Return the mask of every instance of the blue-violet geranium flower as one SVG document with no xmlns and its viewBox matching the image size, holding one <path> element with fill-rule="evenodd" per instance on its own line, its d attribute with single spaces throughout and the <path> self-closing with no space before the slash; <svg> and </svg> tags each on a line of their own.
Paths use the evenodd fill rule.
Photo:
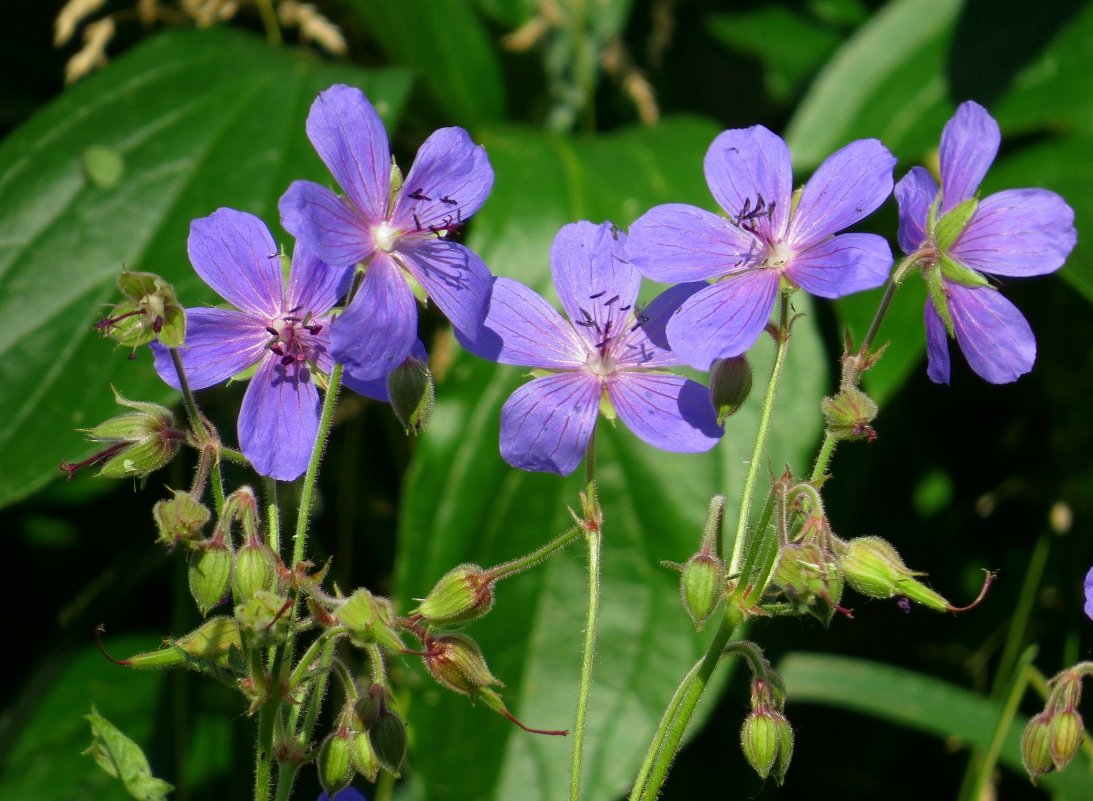
<svg viewBox="0 0 1093 801">
<path fill-rule="evenodd" d="M 569 474 L 577 467 L 589 444 L 601 407 L 611 417 L 616 413 L 638 437 L 658 448 L 682 452 L 704 452 L 715 445 L 721 434 L 707 389 L 697 382 L 655 370 L 680 363 L 668 347 L 663 328 L 672 312 L 701 284 L 674 286 L 641 310 L 637 304 L 641 275 L 624 257 L 625 236 L 614 225 L 582 222 L 564 226 L 554 240 L 550 257 L 554 284 L 570 322 L 565 320 L 544 298 L 517 281 L 502 277 L 495 280 L 488 314 L 479 340 L 466 346 L 478 355 L 506 364 L 540 368 L 545 372 L 518 389 L 504 405 L 501 415 L 501 452 L 506 461 L 521 469 Z"/>
<path fill-rule="evenodd" d="M 992 384 L 1010 383 L 1031 369 L 1036 355 L 1035 336 L 1023 315 L 984 276 L 1023 277 L 1050 273 L 1060 268 L 1076 243 L 1073 211 L 1057 193 L 1042 189 L 1005 190 L 978 201 L 977 191 L 1000 146 L 1000 128 L 984 107 L 970 100 L 960 105 L 943 130 L 940 152 L 941 189 L 925 168 L 915 167 L 896 185 L 895 192 L 900 211 L 899 242 L 904 252 L 918 260 L 930 291 L 925 313 L 929 378 L 937 383 L 950 382 L 949 338 L 954 336 L 973 371 Z"/>
<path fill-rule="evenodd" d="M 386 132 L 375 109 L 358 89 L 336 84 L 320 94 L 312 105 L 305 128 L 312 143 L 345 194 L 344 198 L 311 181 L 294 181 L 279 203 L 283 226 L 305 247 L 335 268 L 366 264 L 364 282 L 332 330 L 333 353 L 348 375 L 359 380 L 382 378 L 409 356 L 417 336 L 416 301 L 407 276 L 423 288 L 457 330 L 471 337 L 485 315 L 492 275 L 475 252 L 445 237 L 481 208 L 493 184 L 493 173 L 483 147 L 474 144 L 467 132 L 457 127 L 439 129 L 422 144 L 411 170 L 400 185 L 393 165 Z"/>
<path fill-rule="evenodd" d="M 683 303 L 666 328 L 671 349 L 694 368 L 709 369 L 714 360 L 743 354 L 755 341 L 769 321 L 779 291 L 787 285 L 830 299 L 881 285 L 893 264 L 890 248 L 882 237 L 861 233 L 836 234 L 877 209 L 892 191 L 894 158 L 878 140 L 858 140 L 846 146 L 825 160 L 795 197 L 789 149 L 783 140 L 763 126 L 723 131 L 712 143 L 705 157 L 704 169 L 709 189 L 727 216 L 720 216 L 685 204 L 667 204 L 651 209 L 631 226 L 627 257 L 644 275 L 660 282 L 715 280 Z"/>
<path fill-rule="evenodd" d="M 190 387 L 196 390 L 209 387 L 257 365 L 244 396 L 238 420 L 238 436 L 241 450 L 259 474 L 281 480 L 293 480 L 305 472 L 318 430 L 320 403 L 314 371 L 329 373 L 333 366 L 330 350 L 330 310 L 346 290 L 349 271 L 332 269 L 307 250 L 296 247 L 287 288 L 284 283 L 280 254 L 266 226 L 255 216 L 223 207 L 210 216 L 192 221 L 188 244 L 189 259 L 200 277 L 236 309 L 196 308 L 186 309 L 186 341 L 179 351 Z M 168 350 L 154 343 L 156 372 L 172 387 L 181 388 Z"/>
</svg>

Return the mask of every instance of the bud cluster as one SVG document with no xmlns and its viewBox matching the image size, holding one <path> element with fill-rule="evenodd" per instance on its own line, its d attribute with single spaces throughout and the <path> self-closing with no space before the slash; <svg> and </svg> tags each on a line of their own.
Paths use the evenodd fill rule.
<svg viewBox="0 0 1093 801">
<path fill-rule="evenodd" d="M 1021 744 L 1022 761 L 1033 783 L 1040 777 L 1055 770 L 1062 771 L 1077 754 L 1083 743 L 1085 734 L 1083 718 L 1076 708 L 1080 705 L 1082 677 L 1091 666 L 1086 664 L 1061 672 L 1049 682 L 1050 691 L 1044 710 L 1031 718 L 1022 735 Z"/>
<path fill-rule="evenodd" d="M 784 714 L 784 693 L 761 678 L 754 678 L 751 690 L 751 710 L 745 719 L 741 731 L 741 746 L 746 759 L 759 776 L 764 780 L 772 773 L 778 785 L 783 783 L 791 761 L 794 744 L 793 730 Z"/>
</svg>

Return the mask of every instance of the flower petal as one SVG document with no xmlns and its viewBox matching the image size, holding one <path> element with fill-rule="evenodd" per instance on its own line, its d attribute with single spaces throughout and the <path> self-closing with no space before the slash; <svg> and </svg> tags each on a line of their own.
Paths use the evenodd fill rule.
<svg viewBox="0 0 1093 801">
<path fill-rule="evenodd" d="M 789 150 L 783 139 L 762 126 L 754 126 L 749 128 L 726 130 L 717 136 L 708 150 L 704 162 L 704 171 L 711 194 L 732 219 L 775 206 L 771 217 L 760 216 L 753 222 L 768 240 L 781 241 L 786 228 L 793 183 L 792 168 Z"/>
<path fill-rule="evenodd" d="M 1084 582 L 1084 593 L 1085 599 L 1084 610 L 1087 617 L 1093 619 L 1093 566 L 1087 573 Z"/>
<path fill-rule="evenodd" d="M 416 302 L 403 276 L 388 254 L 377 252 L 371 263 L 357 294 L 342 315 L 334 321 L 331 331 L 331 338 L 335 360 L 342 363 L 362 381 L 385 376 L 403 361 L 410 352 L 417 333 L 417 315 Z"/>
<path fill-rule="evenodd" d="M 194 269 L 204 281 L 227 301 L 243 311 L 260 318 L 271 318 L 281 312 L 283 283 L 278 249 L 264 223 L 253 215 L 222 207 L 208 217 L 192 220 L 188 241 L 188 254 Z"/>
<path fill-rule="evenodd" d="M 892 267 L 893 259 L 888 243 L 884 238 L 872 234 L 850 233 L 838 235 L 822 241 L 794 256 L 784 271 L 788 278 L 811 294 L 826 298 L 835 298 L 879 286 L 885 282 Z"/>
<path fill-rule="evenodd" d="M 909 254 L 915 251 L 926 238 L 926 227 L 930 207 L 937 195 L 938 186 L 926 168 L 915 166 L 896 185 L 894 191 L 899 209 L 899 218 L 898 241 L 904 253 Z"/>
<path fill-rule="evenodd" d="M 258 474 L 279 480 L 290 481 L 302 475 L 306 470 L 317 436 L 321 405 L 309 368 L 304 365 L 282 366 L 277 358 L 272 356 L 263 359 L 244 396 L 238 422 L 238 435 L 241 450 Z"/>
<path fill-rule="evenodd" d="M 733 225 L 722 217 L 692 206 L 681 204 L 668 204 L 655 207 L 636 220 L 630 227 L 625 254 L 631 263 L 647 277 L 660 282 L 694 281 L 717 277 L 745 269 L 749 254 L 757 251 L 760 245 L 754 236 Z"/>
<path fill-rule="evenodd" d="M 683 360 L 672 351 L 667 336 L 666 325 L 683 303 L 695 294 L 710 286 L 702 281 L 675 285 L 661 293 L 642 310 L 615 351 L 615 356 L 620 366 L 648 368 L 681 364 Z"/>
<path fill-rule="evenodd" d="M 780 275 L 776 270 L 763 269 L 751 271 L 725 279 L 698 292 L 682 304 L 679 310 L 669 321 L 666 330 L 672 349 L 683 362 L 701 370 L 708 370 L 715 359 L 735 356 L 743 353 L 753 344 L 769 321 L 778 290 Z"/>
<path fill-rule="evenodd" d="M 271 337 L 265 332 L 263 323 L 240 311 L 210 308 L 186 309 L 186 341 L 179 351 L 188 382 L 192 389 L 202 389 L 222 382 L 253 365 L 260 360 Z M 175 389 L 181 389 L 176 371 L 168 349 L 154 342 L 155 369 L 162 379 Z"/>
<path fill-rule="evenodd" d="M 392 225 L 401 229 L 437 227 L 449 228 L 464 222 L 480 209 L 488 196 L 494 182 L 494 174 L 484 147 L 475 144 L 468 133 L 462 128 L 450 127 L 437 130 L 420 147 L 412 167 L 404 182 L 391 217 Z"/>
<path fill-rule="evenodd" d="M 367 260 L 374 248 L 365 220 L 344 200 L 328 189 L 311 181 L 293 181 L 278 203 L 281 221 L 285 229 L 297 239 L 297 247 L 302 246 L 313 252 L 326 263 L 335 268 L 352 266 Z"/>
<path fill-rule="evenodd" d="M 625 235 L 609 222 L 598 225 L 583 221 L 563 226 L 554 239 L 551 250 L 551 268 L 555 287 L 566 313 L 573 320 L 582 339 L 591 347 L 596 347 L 613 328 L 617 332 L 635 304 L 640 286 L 641 273 L 625 259 Z"/>
<path fill-rule="evenodd" d="M 982 200 L 972 218 L 951 249 L 951 254 L 963 264 L 981 272 L 997 275 L 1023 277 L 1047 274 L 1060 268 L 1075 245 L 1077 237 L 1073 224 L 1074 212 L 1057 193 L 1042 189 L 1018 189 L 1000 192 Z"/>
<path fill-rule="evenodd" d="M 724 431 L 718 425 L 707 387 L 694 381 L 673 375 L 649 373 L 625 372 L 616 375 L 614 380 L 608 384 L 609 396 L 620 417 L 637 436 L 650 445 L 668 451 L 693 453 L 706 451 L 716 445 Z"/>
<path fill-rule="evenodd" d="M 966 101 L 959 106 L 954 115 L 946 124 L 942 134 L 939 159 L 942 182 L 942 202 L 940 214 L 944 214 L 960 203 L 974 196 L 981 182 L 997 153 L 1001 139 L 999 126 L 984 107 L 973 101 Z"/>
<path fill-rule="evenodd" d="M 385 220 L 390 183 L 391 159 L 387 134 L 374 108 L 359 89 L 344 85 L 334 85 L 318 95 L 311 108 L 306 124 L 308 137 L 337 182 L 367 223 L 375 224 Z"/>
<path fill-rule="evenodd" d="M 482 358 L 506 364 L 559 369 L 571 369 L 584 366 L 587 360 L 586 348 L 570 324 L 540 295 L 517 281 L 504 277 L 498 277 L 493 285 L 488 313 L 484 321 L 482 333 L 470 341 L 460 335 L 460 340 L 469 351 Z"/>
<path fill-rule="evenodd" d="M 601 384 L 598 378 L 586 373 L 571 371 L 537 378 L 517 389 L 506 402 L 501 410 L 500 450 L 503 457 L 510 465 L 522 469 L 568 475 L 577 467 L 586 450 L 597 419 Z"/>
<path fill-rule="evenodd" d="M 1017 308 L 992 287 L 967 287 L 946 281 L 946 287 L 956 338 L 971 368 L 983 379 L 994 384 L 1010 383 L 1031 370 L 1035 360 L 1036 344 L 1034 335 L 1027 321 Z"/>
<path fill-rule="evenodd" d="M 342 379 L 342 383 L 351 390 L 365 397 L 384 402 L 389 402 L 390 398 L 387 385 L 388 375 L 365 379 L 360 379 L 351 369 L 344 369 Z M 424 344 L 418 338 L 412 347 L 410 356 L 417 359 L 423 363 L 428 363 L 428 356 Z"/>
<path fill-rule="evenodd" d="M 876 138 L 852 142 L 827 158 L 817 169 L 804 187 L 790 226 L 788 238 L 797 248 L 818 242 L 861 220 L 879 207 L 892 192 L 895 158 Z"/>
<path fill-rule="evenodd" d="M 440 239 L 426 239 L 403 243 L 397 254 L 405 267 L 424 288 L 430 298 L 446 316 L 455 329 L 473 340 L 478 334 L 488 309 L 490 292 L 494 277 L 475 252 L 458 243 Z"/>
<path fill-rule="evenodd" d="M 293 254 L 289 283 L 287 303 L 288 310 L 298 310 L 301 315 L 311 312 L 317 317 L 329 311 L 348 290 L 354 273 L 351 269 L 331 267 L 313 253 L 298 245 Z"/>
<path fill-rule="evenodd" d="M 928 363 L 927 374 L 932 382 L 946 385 L 950 383 L 950 360 L 948 336 L 944 323 L 934 306 L 932 301 L 927 300 L 924 313 L 925 319 L 926 341 Z"/>
</svg>

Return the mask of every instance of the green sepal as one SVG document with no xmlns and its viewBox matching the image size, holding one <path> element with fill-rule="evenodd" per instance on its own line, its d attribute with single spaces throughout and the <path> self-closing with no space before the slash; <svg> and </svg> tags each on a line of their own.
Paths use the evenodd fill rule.
<svg viewBox="0 0 1093 801">
<path fill-rule="evenodd" d="M 600 396 L 599 406 L 599 410 L 602 416 L 609 421 L 614 422 L 617 418 L 617 412 L 607 392 L 603 391 Z"/>
<path fill-rule="evenodd" d="M 941 273 L 945 279 L 957 284 L 974 288 L 990 286 L 989 281 L 981 274 L 961 264 L 948 255 L 942 254 L 940 261 Z"/>
<path fill-rule="evenodd" d="M 953 208 L 937 221 L 934 228 L 934 238 L 939 249 L 943 252 L 947 251 L 957 240 L 976 211 L 978 206 L 978 199 L 972 198 L 962 202 Z"/>
<path fill-rule="evenodd" d="M 945 326 L 949 338 L 956 338 L 947 296 L 944 287 L 941 270 L 934 268 L 929 270 L 924 270 L 923 275 L 926 282 L 929 299 Z"/>
</svg>

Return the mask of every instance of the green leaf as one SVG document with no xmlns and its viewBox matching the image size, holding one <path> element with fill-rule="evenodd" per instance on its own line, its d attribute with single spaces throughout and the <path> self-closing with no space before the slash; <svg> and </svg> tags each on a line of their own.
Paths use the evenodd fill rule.
<svg viewBox="0 0 1093 801">
<path fill-rule="evenodd" d="M 785 656 L 778 668 L 785 682 L 789 703 L 819 703 L 859 712 L 944 738 L 956 737 L 971 746 L 986 748 L 990 743 L 1001 710 L 989 700 L 971 691 L 929 676 L 890 666 L 852 658 L 802 653 Z M 1093 797 L 1093 777 L 1085 757 L 1081 757 L 1063 773 L 1044 776 L 1038 781 L 1049 791 L 1074 799 Z M 1020 754 L 1020 736 L 1028 719 L 1018 716 L 1006 734 L 1000 757 L 1000 762 L 1024 777 Z"/>
<path fill-rule="evenodd" d="M 600 424 L 596 447 L 601 500 L 605 513 L 601 632 L 591 694 L 584 799 L 613 799 L 627 789 L 662 711 L 680 680 L 701 653 L 706 639 L 695 634 L 680 602 L 677 573 L 659 566 L 662 559 L 682 562 L 698 548 L 709 497 L 720 492 L 729 495 L 728 520 L 732 520 L 758 420 L 759 389 L 730 421 L 724 442 L 710 454 L 689 455 L 660 452 L 636 439 L 623 425 Z M 526 379 L 525 370 L 488 364 L 462 353 L 438 384 L 436 408 L 408 473 L 402 507 L 397 584 L 401 607 L 408 608 L 454 565 L 471 560 L 487 567 L 530 551 L 572 525 L 566 506 L 576 506 L 582 478 L 526 473 L 508 467 L 498 455 L 499 409 L 510 393 Z M 627 224 L 653 204 L 671 201 L 714 205 L 703 180 L 702 158 L 717 129 L 705 122 L 675 118 L 654 129 L 631 130 L 601 138 L 575 139 L 520 130 L 487 131 L 483 136 L 498 178 L 491 198 L 473 222 L 470 243 L 495 270 L 546 292 L 549 283 L 549 247 L 559 225 L 581 218 Z M 506 689 L 501 692 L 510 708 L 527 726 L 572 728 L 587 596 L 584 545 L 579 543 L 540 566 L 500 584 L 494 611 L 468 629 Z M 556 799 L 567 794 L 570 741 L 526 734 L 488 711 L 431 685 L 416 693 L 408 715 L 414 738 L 413 765 L 430 799 Z M 827 389 L 823 353 L 810 317 L 795 325 L 786 378 L 775 413 L 778 426 L 763 464 L 807 466 L 820 427 L 819 396 Z M 765 385 L 774 349 L 765 337 L 752 355 L 757 385 Z"/>
<path fill-rule="evenodd" d="M 115 281 L 122 268 L 153 270 L 175 284 L 184 306 L 214 303 L 215 296 L 195 275 L 185 255 L 189 221 L 225 206 L 253 212 L 275 225 L 277 200 L 293 179 L 310 178 L 328 184 L 332 181 L 305 138 L 304 121 L 315 94 L 337 81 L 362 85 L 390 126 L 409 90 L 405 72 L 371 72 L 317 62 L 303 54 L 273 49 L 246 34 L 217 29 L 163 34 L 144 43 L 101 72 L 69 90 L 0 144 L 0 315 L 9 322 L 0 335 L 5 357 L 0 365 L 0 505 L 9 504 L 58 476 L 57 463 L 90 451 L 83 437 L 71 429 L 91 426 L 114 414 L 111 384 L 130 398 L 166 400 L 171 394 L 155 375 L 147 350 L 130 362 L 90 327 L 116 295 Z M 85 155 L 90 145 L 109 149 L 124 161 L 124 173 L 113 188 L 87 178 Z"/>
<path fill-rule="evenodd" d="M 99 714 L 92 704 L 91 713 L 84 717 L 91 724 L 92 743 L 85 753 L 91 755 L 99 766 L 109 775 L 120 780 L 128 793 L 138 801 L 163 801 L 174 788 L 171 784 L 155 777 L 142 749 L 119 729 Z"/>
<path fill-rule="evenodd" d="M 392 61 L 413 68 L 424 83 L 432 99 L 452 122 L 470 127 L 501 118 L 506 110 L 501 67 L 492 34 L 484 26 L 472 7 L 464 0 L 351 0 L 350 5 L 374 41 Z"/>
</svg>

